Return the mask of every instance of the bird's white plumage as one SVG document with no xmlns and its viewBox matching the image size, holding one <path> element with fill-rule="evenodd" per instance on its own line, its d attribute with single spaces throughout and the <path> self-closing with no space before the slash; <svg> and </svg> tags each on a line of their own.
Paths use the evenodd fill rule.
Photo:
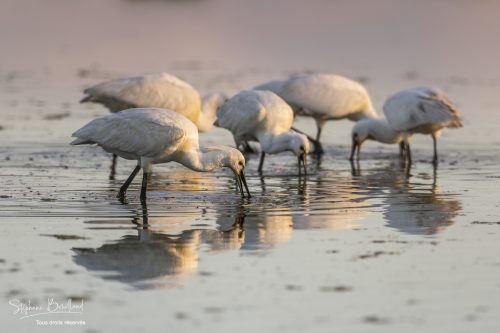
<svg viewBox="0 0 500 333">
<path fill-rule="evenodd" d="M 203 119 L 203 112 L 215 114 L 215 110 L 203 110 L 199 92 L 188 83 L 174 76 L 167 73 L 156 73 L 113 80 L 101 83 L 86 89 L 84 93 L 88 95 L 83 101 L 88 101 L 100 103 L 109 107 L 112 112 L 116 112 L 121 111 L 123 106 L 139 108 L 150 107 L 168 109 L 181 114 L 193 122 L 201 129 L 208 130 L 212 124 L 205 124 L 201 122 L 213 121 L 214 116 L 205 115 L 207 119 Z"/>
<path fill-rule="evenodd" d="M 293 111 L 288 104 L 277 95 L 270 91 L 261 91 L 251 90 L 241 92 L 229 99 L 219 110 L 217 114 L 217 125 L 227 129 L 232 132 L 237 142 L 241 142 L 247 140 L 258 140 L 258 135 L 263 134 L 278 135 L 290 131 L 294 119 Z"/>
<path fill-rule="evenodd" d="M 425 87 L 418 87 L 401 91 L 393 95 L 386 100 L 383 107 L 384 113 L 389 123 L 394 130 L 408 132 L 406 131 L 428 134 L 438 131 L 443 128 L 448 127 L 462 127 L 460 115 L 455 106 L 444 92 L 436 89 Z"/>
<path fill-rule="evenodd" d="M 325 119 L 340 119 L 347 118 L 353 120 L 357 120 L 366 117 L 377 117 L 373 109 L 369 95 L 366 89 L 359 83 L 344 77 L 338 75 L 326 74 L 311 74 L 309 75 L 299 75 L 293 76 L 285 82 L 279 94 L 283 99 L 294 107 L 309 116 Z"/>
<path fill-rule="evenodd" d="M 78 137 L 71 144 L 95 143 L 107 151 L 124 158 L 137 160 L 142 157 L 150 158 L 152 163 L 165 162 L 165 159 L 189 141 L 189 148 L 198 149 L 198 132 L 196 126 L 186 118 L 173 111 L 153 108 L 143 109 L 137 108 L 124 111 L 95 119 L 74 133 L 72 137 Z"/>
<path fill-rule="evenodd" d="M 386 119 L 380 118 L 382 119 L 364 119 L 359 121 L 355 123 L 352 130 L 352 134 L 356 136 L 356 140 L 361 143 L 366 140 L 374 140 L 383 143 L 389 144 L 393 144 L 400 143 L 403 139 L 401 132 L 393 130 L 389 124 Z"/>
</svg>

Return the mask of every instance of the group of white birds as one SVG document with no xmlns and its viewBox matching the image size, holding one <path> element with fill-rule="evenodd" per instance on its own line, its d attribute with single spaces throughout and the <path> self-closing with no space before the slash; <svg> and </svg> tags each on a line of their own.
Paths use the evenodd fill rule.
<svg viewBox="0 0 500 333">
<path fill-rule="evenodd" d="M 85 96 L 81 102 L 101 103 L 113 113 L 93 120 L 72 134 L 76 138 L 71 145 L 96 144 L 114 155 L 113 170 L 117 156 L 138 162 L 136 167 L 120 189 L 118 197 L 124 197 L 126 191 L 139 170 L 143 169 L 143 179 L 140 199 L 145 203 L 148 179 L 153 164 L 175 161 L 193 170 L 203 172 L 225 167 L 230 168 L 234 173 L 242 196 L 250 195 L 244 173 L 246 157 L 237 149 L 225 146 L 199 147 L 198 133 L 210 130 L 213 125 L 229 130 L 233 135 L 237 148 L 248 146 L 248 141 L 257 141 L 262 149 L 258 171 L 262 171 L 265 155 L 291 151 L 297 156 L 299 175 L 307 173 L 307 155 L 311 152 L 309 141 L 314 143 L 314 153 L 323 153 L 320 137 L 323 127 L 328 120 L 348 119 L 357 122 L 352 131 L 352 146 L 351 159 L 358 158 L 362 143 L 368 139 L 390 144 L 399 144 L 401 155 L 407 163 L 411 164 L 410 140 L 413 133 L 430 134 L 434 141 L 434 154 L 433 163 L 438 164 L 436 141 L 444 127 L 456 128 L 462 126 L 459 111 L 441 90 L 424 87 L 413 88 L 401 91 L 388 98 L 383 107 L 385 118 L 375 112 L 367 90 L 361 84 L 339 75 L 323 74 L 294 75 L 287 80 L 269 82 L 239 93 L 228 99 L 224 94 L 212 94 L 201 98 L 198 92 L 189 84 L 170 74 L 162 73 L 125 78 L 101 83 L 84 90 Z M 317 134 L 314 140 L 292 126 L 296 115 L 313 117 L 317 125 Z"/>
</svg>

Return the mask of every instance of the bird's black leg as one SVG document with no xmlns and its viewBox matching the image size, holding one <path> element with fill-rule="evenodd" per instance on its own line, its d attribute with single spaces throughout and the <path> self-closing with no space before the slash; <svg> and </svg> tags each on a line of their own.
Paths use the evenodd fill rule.
<svg viewBox="0 0 500 333">
<path fill-rule="evenodd" d="M 127 189 L 141 168 L 139 164 L 138 164 L 132 172 L 125 182 L 121 187 L 119 191 L 118 197 L 121 198 L 123 198 Z"/>
<path fill-rule="evenodd" d="M 405 156 L 405 145 L 404 141 L 401 141 L 399 145 L 400 158 L 403 159 Z"/>
<path fill-rule="evenodd" d="M 245 141 L 242 145 L 242 152 L 245 153 L 255 153 L 255 151 L 251 146 L 248 141 Z"/>
<path fill-rule="evenodd" d="M 116 167 L 117 155 L 113 154 L 112 159 L 112 163 L 110 169 L 110 173 L 109 178 L 110 180 L 114 180 L 115 179 L 116 171 Z"/>
<path fill-rule="evenodd" d="M 148 181 L 149 173 L 147 172 L 143 172 L 143 178 L 142 185 L 141 189 L 140 198 L 142 204 L 146 204 L 146 194 Z"/>
<path fill-rule="evenodd" d="M 433 164 L 436 165 L 438 164 L 438 160 L 437 147 L 437 139 L 435 135 L 433 133 L 432 137 L 433 139 L 434 153 L 433 160 Z"/>
<path fill-rule="evenodd" d="M 352 140 L 351 153 L 349 160 L 352 161 L 354 160 L 354 156 L 358 145 L 357 142 L 357 141 L 353 136 Z"/>
<path fill-rule="evenodd" d="M 410 165 L 412 164 L 412 159 L 410 147 L 409 143 L 407 143 L 405 144 L 406 156 L 407 160 Z"/>
<path fill-rule="evenodd" d="M 262 173 L 262 170 L 265 157 L 265 152 L 262 151 L 261 154 L 260 160 L 258 168 L 258 172 L 261 173 Z"/>
<path fill-rule="evenodd" d="M 322 134 L 322 129 L 325 123 L 325 121 L 323 120 L 318 121 L 317 119 L 317 130 L 316 141 L 314 142 L 315 148 L 314 152 L 317 154 L 323 154 L 324 152 L 323 148 L 320 142 L 321 132 Z"/>
</svg>

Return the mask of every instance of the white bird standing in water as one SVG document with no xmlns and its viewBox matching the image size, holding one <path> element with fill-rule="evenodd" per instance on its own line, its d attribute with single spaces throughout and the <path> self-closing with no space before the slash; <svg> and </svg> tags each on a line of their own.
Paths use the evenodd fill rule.
<svg viewBox="0 0 500 333">
<path fill-rule="evenodd" d="M 277 95 L 270 91 L 259 91 L 252 90 L 241 92 L 231 98 L 221 107 L 217 113 L 217 120 L 215 125 L 226 129 L 232 132 L 237 147 L 242 143 L 246 141 L 259 141 L 262 151 L 258 171 L 262 172 L 263 163 L 266 153 L 271 154 L 279 153 L 285 151 L 292 151 L 298 158 L 299 175 L 301 175 L 301 162 L 306 175 L 307 156 L 309 149 L 309 142 L 305 135 L 291 131 L 294 116 L 291 107 Z"/>
<path fill-rule="evenodd" d="M 403 150 L 406 158 L 411 165 L 412 160 L 409 143 L 412 135 L 416 133 L 432 135 L 434 147 L 433 163 L 438 164 L 437 139 L 440 135 L 443 128 L 457 128 L 462 127 L 460 115 L 456 107 L 445 93 L 437 89 L 425 87 L 418 87 L 400 91 L 387 99 L 383 107 L 387 120 L 381 119 L 368 122 L 361 122 L 355 125 L 353 129 L 353 145 L 351 159 L 357 146 L 359 154 L 359 147 L 366 138 L 388 143 L 397 143 L 402 141 Z"/>
<path fill-rule="evenodd" d="M 270 90 L 274 92 L 284 99 L 295 111 L 299 115 L 312 117 L 316 121 L 317 129 L 316 140 L 310 139 L 315 145 L 315 152 L 322 153 L 323 149 L 320 143 L 320 137 L 325 123 L 329 120 L 333 120 L 348 119 L 354 121 L 366 118 L 377 118 L 378 116 L 372 107 L 372 103 L 368 93 L 364 86 L 359 83 L 344 77 L 338 75 L 326 74 L 310 74 L 306 75 L 295 75 L 284 81 L 273 81 L 257 86 L 256 89 L 261 90 Z"/>
<path fill-rule="evenodd" d="M 118 197 L 123 198 L 128 187 L 138 172 L 142 167 L 143 173 L 143 179 L 140 199 L 145 204 L 148 178 L 151 172 L 153 164 L 164 163 L 175 161 L 195 171 L 206 172 L 225 167 L 230 168 L 235 174 L 242 196 L 244 196 L 243 186 L 245 186 L 248 196 L 250 195 L 244 174 L 245 158 L 237 149 L 222 146 L 199 148 L 198 131 L 195 125 L 185 117 L 171 110 L 148 108 L 138 108 L 123 111 L 95 119 L 71 135 L 77 138 L 70 144 L 74 145 L 87 144 L 96 144 L 100 146 L 106 151 L 126 159 L 139 161 L 136 167 L 120 189 Z"/>
<path fill-rule="evenodd" d="M 205 132 L 211 129 L 215 120 L 217 110 L 224 102 L 227 98 L 224 94 L 218 93 L 208 95 L 201 99 L 198 91 L 189 84 L 174 76 L 167 73 L 158 73 L 117 79 L 101 83 L 83 90 L 87 96 L 82 99 L 80 103 L 92 102 L 101 104 L 108 108 L 113 113 L 132 108 L 146 108 L 151 107 L 171 110 L 183 115 L 195 124 L 200 132 Z M 113 155 L 112 176 L 114 173 L 116 155 Z"/>
</svg>

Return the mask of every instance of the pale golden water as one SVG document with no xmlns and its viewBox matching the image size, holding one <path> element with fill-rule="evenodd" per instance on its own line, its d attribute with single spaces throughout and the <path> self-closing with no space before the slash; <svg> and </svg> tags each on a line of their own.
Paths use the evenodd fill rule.
<svg viewBox="0 0 500 333">
<path fill-rule="evenodd" d="M 366 2 L 288 2 L 292 10 L 273 31 L 273 18 L 287 2 L 277 1 L 267 7 L 261 2 L 204 1 L 189 4 L 152 2 L 145 5 L 123 1 L 72 3 L 53 1 L 30 1 L 31 14 L 17 1 L 2 1 L 0 37 L 5 46 L 0 72 L 0 320 L 11 332 L 70 330 L 85 332 L 217 331 L 462 332 L 497 332 L 500 328 L 499 189 L 500 139 L 498 114 L 500 82 L 497 45 L 491 41 L 497 35 L 493 19 L 499 6 L 492 2 L 408 1 L 377 1 L 368 12 L 357 12 Z M 310 173 L 305 182 L 296 179 L 296 159 L 290 154 L 268 157 L 263 177 L 256 172 L 258 155 L 249 155 L 247 171 L 252 199 L 240 199 L 231 171 L 198 174 L 175 164 L 155 167 L 146 208 L 138 203 L 139 181 L 130 186 L 126 204 L 116 200 L 116 190 L 135 166 L 133 162 L 119 160 L 116 180 L 108 180 L 110 156 L 96 147 L 69 147 L 70 134 L 95 116 L 107 114 L 102 107 L 77 104 L 83 87 L 111 77 L 164 69 L 181 76 L 205 92 L 220 90 L 232 93 L 264 81 L 303 71 L 339 72 L 364 81 L 379 111 L 385 97 L 397 89 L 423 84 L 442 87 L 456 101 L 465 118 L 463 129 L 445 131 L 439 143 L 441 162 L 435 171 L 430 163 L 432 139 L 416 135 L 414 147 L 415 164 L 408 175 L 399 163 L 397 147 L 365 143 L 360 166 L 348 163 L 350 121 L 329 123 L 323 135 L 327 153 L 321 160 L 309 159 Z M 56 314 L 20 319 L 9 302 L 14 299 L 44 305 L 48 299 L 84 301 L 83 314 Z M 221 129 L 200 136 L 204 144 L 232 144 L 231 136 Z M 85 326 L 41 328 L 35 320 L 85 320 Z M 313 122 L 300 119 L 297 126 L 314 133 Z M 252 15 L 261 15 L 262 24 L 252 28 Z M 425 13 L 425 25 L 419 24 L 420 12 Z M 246 43 L 236 43 L 244 32 Z M 62 14 L 71 14 L 71 19 L 59 19 Z M 128 23 L 133 17 L 144 24 Z"/>
</svg>

